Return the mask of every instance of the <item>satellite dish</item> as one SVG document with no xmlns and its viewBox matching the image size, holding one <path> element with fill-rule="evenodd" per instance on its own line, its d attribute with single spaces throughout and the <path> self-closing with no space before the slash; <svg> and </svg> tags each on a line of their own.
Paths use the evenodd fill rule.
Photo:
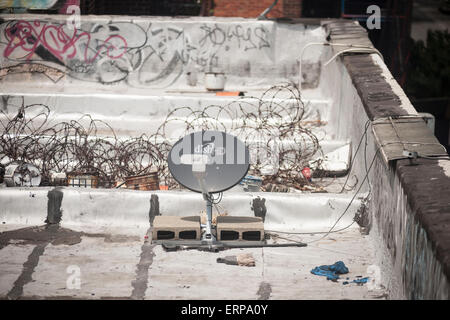
<svg viewBox="0 0 450 320">
<path fill-rule="evenodd" d="M 218 193 L 229 189 L 240 182 L 246 175 L 249 169 L 249 151 L 245 144 L 236 137 L 224 132 L 214 131 L 202 131 L 189 134 L 175 143 L 169 154 L 168 161 L 168 166 L 171 173 L 175 180 L 183 186 L 195 192 L 208 193 Z"/>
<path fill-rule="evenodd" d="M 212 232 L 212 210 L 213 200 L 210 194 L 222 192 L 231 188 L 242 180 L 248 172 L 249 166 L 249 151 L 245 144 L 240 141 L 236 137 L 223 132 L 215 131 L 202 131 L 192 133 L 188 135 L 176 142 L 169 153 L 168 162 L 169 169 L 175 180 L 183 186 L 195 192 L 201 192 L 206 203 L 207 215 L 206 229 L 202 239 L 212 243 L 216 241 L 215 237 Z"/>
</svg>

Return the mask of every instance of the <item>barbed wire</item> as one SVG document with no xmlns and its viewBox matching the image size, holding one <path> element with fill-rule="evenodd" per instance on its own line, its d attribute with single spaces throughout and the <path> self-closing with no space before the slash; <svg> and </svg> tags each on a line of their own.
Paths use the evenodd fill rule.
<svg viewBox="0 0 450 320">
<path fill-rule="evenodd" d="M 192 132 L 203 130 L 214 130 L 223 131 L 235 135 L 248 145 L 253 156 L 250 173 L 263 177 L 263 185 L 272 184 L 281 184 L 285 186 L 297 188 L 310 183 L 301 175 L 301 170 L 311 164 L 311 160 L 323 155 L 317 136 L 311 131 L 312 127 L 321 125 L 320 119 L 316 121 L 302 121 L 305 114 L 305 108 L 299 89 L 291 83 L 287 83 L 271 87 L 259 97 L 247 96 L 241 97 L 225 105 L 210 105 L 201 110 L 197 110 L 190 107 L 177 108 L 171 111 L 156 132 L 157 139 L 174 142 L 178 139 Z M 262 172 L 271 167 L 273 173 Z M 170 138 L 168 132 L 173 132 Z"/>
<path fill-rule="evenodd" d="M 39 168 L 43 178 L 43 184 L 48 183 L 51 172 L 77 172 L 99 175 L 99 186 L 112 187 L 129 176 L 157 171 L 161 183 L 165 184 L 171 189 L 179 187 L 169 173 L 166 160 L 172 145 L 186 134 L 202 130 L 214 130 L 223 131 L 237 136 L 248 145 L 253 156 L 250 173 L 263 177 L 263 185 L 281 184 L 288 187 L 300 188 L 309 182 L 301 175 L 301 170 L 310 165 L 312 160 L 323 155 L 317 137 L 312 131 L 313 126 L 321 126 L 321 121 L 304 121 L 305 107 L 299 90 L 295 85 L 288 83 L 271 87 L 259 97 L 247 96 L 239 98 L 225 105 L 209 105 L 201 110 L 190 107 L 180 107 L 169 112 L 166 118 L 153 135 L 128 138 L 118 137 L 113 129 L 108 123 L 93 118 L 87 114 L 76 120 L 53 124 L 50 119 L 51 111 L 48 106 L 41 104 L 24 105 L 23 101 L 18 113 L 12 118 L 2 111 L 0 146 L 0 162 L 7 163 L 20 161 L 30 163 Z M 273 169 L 271 173 L 264 172 L 268 167 Z"/>
</svg>

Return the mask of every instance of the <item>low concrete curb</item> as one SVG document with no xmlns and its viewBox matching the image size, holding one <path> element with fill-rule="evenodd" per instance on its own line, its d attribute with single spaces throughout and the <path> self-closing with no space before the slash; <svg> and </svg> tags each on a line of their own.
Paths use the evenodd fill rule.
<svg viewBox="0 0 450 320">
<path fill-rule="evenodd" d="M 43 187 L 39 188 L 8 188 L 0 189 L 0 223 L 5 224 L 30 225 L 37 225 L 47 223 L 60 223 L 62 227 L 83 226 L 113 227 L 148 228 L 151 218 L 157 215 L 187 216 L 198 215 L 205 210 L 205 202 L 200 194 L 187 191 L 142 191 L 107 189 L 86 189 L 67 187 L 56 188 Z M 222 201 L 213 211 L 232 216 L 244 216 L 248 217 L 261 216 L 265 222 L 265 228 L 287 231 L 326 231 L 338 218 L 342 214 L 349 203 L 352 195 L 317 194 L 256 193 L 236 192 L 225 192 Z M 351 223 L 356 211 L 361 207 L 361 200 L 355 199 L 348 211 L 335 228 L 344 227 Z M 60 208 L 54 197 L 55 190 L 61 192 L 62 198 Z M 154 202 L 157 195 L 157 208 Z"/>
</svg>

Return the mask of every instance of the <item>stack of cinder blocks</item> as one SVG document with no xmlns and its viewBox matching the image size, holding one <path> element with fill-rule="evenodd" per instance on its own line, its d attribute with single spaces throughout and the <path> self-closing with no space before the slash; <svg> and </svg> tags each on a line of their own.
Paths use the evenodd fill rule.
<svg viewBox="0 0 450 320">
<path fill-rule="evenodd" d="M 217 235 L 217 240 L 222 241 L 264 241 L 264 224 L 262 218 L 258 217 L 221 216 L 218 216 L 216 225 Z M 201 216 L 180 217 L 176 216 L 155 216 L 153 224 L 152 240 L 200 240 L 201 236 Z"/>
<path fill-rule="evenodd" d="M 264 241 L 264 224 L 261 217 L 250 217 L 228 216 L 217 216 L 217 239 L 220 241 L 245 240 L 246 241 Z"/>
<path fill-rule="evenodd" d="M 153 225 L 152 240 L 199 240 L 201 236 L 201 224 L 200 216 L 179 217 L 177 216 L 156 216 L 153 221 Z"/>
</svg>

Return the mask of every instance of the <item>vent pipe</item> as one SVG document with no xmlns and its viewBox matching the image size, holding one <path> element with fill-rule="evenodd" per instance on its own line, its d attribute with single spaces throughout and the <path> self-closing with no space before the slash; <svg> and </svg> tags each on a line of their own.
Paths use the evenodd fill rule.
<svg viewBox="0 0 450 320">
<path fill-rule="evenodd" d="M 257 20 L 266 20 L 268 19 L 266 15 L 269 13 L 278 2 L 278 0 L 275 0 L 271 5 L 260 14 L 257 18 Z"/>
</svg>

